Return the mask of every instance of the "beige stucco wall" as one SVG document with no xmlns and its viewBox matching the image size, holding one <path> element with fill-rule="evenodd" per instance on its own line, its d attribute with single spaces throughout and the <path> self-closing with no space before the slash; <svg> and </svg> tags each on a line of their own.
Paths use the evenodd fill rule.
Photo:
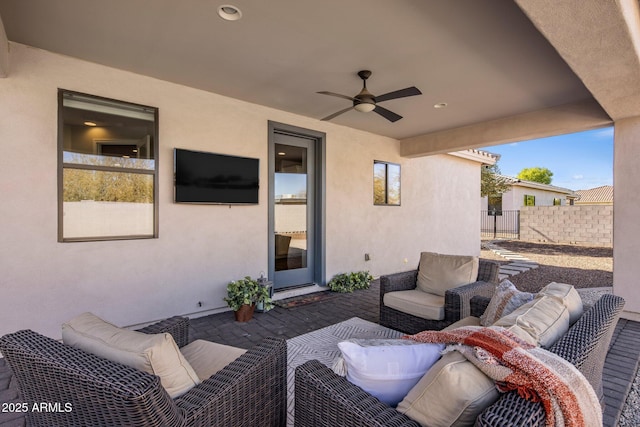
<svg viewBox="0 0 640 427">
<path fill-rule="evenodd" d="M 267 165 L 269 120 L 327 133 L 326 198 L 326 277 L 348 270 L 367 269 L 378 275 L 416 267 L 420 250 L 479 255 L 479 163 L 446 155 L 417 159 L 401 158 L 396 140 L 244 102 L 12 43 L 10 47 L 10 77 L 0 80 L 0 192 L 2 199 L 0 206 L 0 335 L 27 327 L 56 338 L 60 336 L 60 323 L 84 311 L 91 311 L 120 325 L 134 325 L 178 314 L 195 315 L 224 310 L 225 283 L 245 275 L 256 276 L 268 267 Z M 57 88 L 67 89 L 152 106 L 159 108 L 159 239 L 76 243 L 57 242 Z M 176 147 L 261 158 L 260 205 L 231 207 L 221 206 L 177 205 L 173 203 L 172 165 L 172 148 Z M 402 207 L 373 207 L 373 160 L 397 162 L 402 165 Z M 364 253 L 371 253 L 372 261 L 364 262 Z"/>
<path fill-rule="evenodd" d="M 640 320 L 640 295 L 638 291 L 639 275 L 638 271 L 640 248 L 640 193 L 637 188 L 640 181 L 640 169 L 638 165 L 640 158 L 640 117 L 616 121 L 614 137 L 614 243 L 614 293 L 626 299 L 625 311 L 634 313 L 634 320 Z"/>
</svg>

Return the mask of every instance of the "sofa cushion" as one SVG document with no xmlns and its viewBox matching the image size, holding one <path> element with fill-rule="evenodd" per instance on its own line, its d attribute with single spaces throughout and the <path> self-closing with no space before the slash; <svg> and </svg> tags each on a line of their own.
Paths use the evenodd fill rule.
<svg viewBox="0 0 640 427">
<path fill-rule="evenodd" d="M 353 339 L 338 343 L 346 368 L 346 379 L 390 406 L 396 406 L 425 373 L 440 357 L 440 353 L 445 347 L 441 344 L 429 344 L 400 339 L 382 339 L 365 340 Z"/>
<path fill-rule="evenodd" d="M 463 318 L 444 328 L 443 330 L 450 330 L 462 327 L 471 326 L 481 326 L 480 323 L 480 318 L 472 316 L 468 316 Z"/>
<path fill-rule="evenodd" d="M 495 402 L 499 398 L 499 393 L 495 386 L 494 381 L 489 378 L 458 352 L 454 351 L 444 354 L 409 392 L 405 398 L 398 404 L 397 410 L 423 425 L 431 427 L 460 426 L 472 426 L 477 416 L 486 408 Z"/>
<path fill-rule="evenodd" d="M 206 380 L 245 353 L 248 350 L 203 340 L 196 340 L 180 349 L 182 354 L 192 367 L 201 381 Z"/>
<path fill-rule="evenodd" d="M 445 302 L 444 296 L 427 293 L 417 289 L 389 292 L 384 294 L 383 303 L 386 306 L 405 313 L 418 317 L 431 320 L 443 320 L 445 316 L 444 308 Z"/>
<path fill-rule="evenodd" d="M 559 298 L 548 296 L 539 296 L 532 301 L 518 308 L 508 315 L 495 322 L 493 326 L 497 326 L 506 328 L 522 339 L 534 345 L 548 348 L 552 345 L 569 330 L 569 313 L 567 308 Z"/>
<path fill-rule="evenodd" d="M 71 346 L 115 362 L 123 364 L 160 377 L 161 384 L 172 398 L 178 397 L 201 382 L 196 373 L 181 353 L 170 333 L 154 334 L 147 334 L 120 328 L 99 318 L 91 313 L 84 313 L 62 325 L 62 335 L 64 343 Z"/>
<path fill-rule="evenodd" d="M 444 296 L 447 290 L 464 285 L 475 282 L 478 276 L 479 258 L 475 256 L 447 255 L 428 252 L 421 253 L 417 282 L 417 289 L 440 296 Z"/>
<path fill-rule="evenodd" d="M 574 287 L 574 286 L 567 284 L 552 282 L 538 292 L 538 296 L 546 295 L 549 296 L 553 296 L 561 299 L 569 312 L 570 320 L 570 324 L 574 323 L 583 315 L 583 306 L 582 299 Z"/>
<path fill-rule="evenodd" d="M 486 309 L 480 318 L 480 324 L 483 326 L 491 326 L 499 319 L 509 314 L 519 307 L 533 300 L 535 295 L 531 293 L 519 291 L 511 281 L 505 280 L 499 284 Z"/>
</svg>

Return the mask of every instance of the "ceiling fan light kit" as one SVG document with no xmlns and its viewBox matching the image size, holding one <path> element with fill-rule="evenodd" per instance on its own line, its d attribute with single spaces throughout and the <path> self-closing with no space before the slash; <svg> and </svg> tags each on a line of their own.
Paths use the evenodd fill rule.
<svg viewBox="0 0 640 427">
<path fill-rule="evenodd" d="M 403 117 L 395 113 L 378 105 L 378 103 L 404 97 L 414 96 L 422 94 L 420 90 L 415 87 L 410 87 L 381 95 L 377 97 L 368 91 L 366 84 L 366 80 L 371 76 L 372 72 L 368 70 L 363 70 L 356 73 L 363 81 L 363 87 L 359 93 L 353 97 L 326 91 L 317 92 L 317 93 L 331 96 L 338 97 L 352 101 L 353 105 L 349 107 L 321 119 L 324 121 L 330 120 L 344 113 L 353 109 L 360 112 L 369 112 L 374 111 L 391 122 L 399 121 Z"/>
</svg>

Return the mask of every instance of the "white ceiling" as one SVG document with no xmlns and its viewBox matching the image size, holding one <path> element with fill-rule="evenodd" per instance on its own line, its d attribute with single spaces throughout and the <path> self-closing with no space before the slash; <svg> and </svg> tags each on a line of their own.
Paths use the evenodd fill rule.
<svg viewBox="0 0 640 427">
<path fill-rule="evenodd" d="M 381 105 L 403 116 L 402 120 L 392 124 L 375 113 L 346 112 L 331 122 L 401 139 L 589 99 L 592 95 L 556 51 L 538 31 L 514 2 L 505 0 L 337 0 L 307 1 L 297 0 L 0 0 L 0 15 L 9 40 L 209 91 L 247 101 L 319 119 L 351 105 L 348 100 L 315 94 L 324 90 L 352 96 L 359 92 L 362 83 L 355 73 L 363 68 L 374 71 L 367 86 L 375 95 L 411 86 L 417 86 L 424 95 L 388 101 Z M 217 7 L 230 1 L 242 11 L 243 18 L 233 23 L 217 17 Z M 447 109 L 434 109 L 434 103 L 447 102 Z"/>
</svg>

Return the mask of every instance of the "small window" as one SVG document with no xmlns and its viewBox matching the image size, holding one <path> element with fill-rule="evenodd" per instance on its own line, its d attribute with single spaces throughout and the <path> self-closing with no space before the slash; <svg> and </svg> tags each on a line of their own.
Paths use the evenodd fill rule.
<svg viewBox="0 0 640 427">
<path fill-rule="evenodd" d="M 59 176 L 58 189 L 59 211 L 59 241 L 84 241 L 147 238 L 157 237 L 157 109 L 63 90 L 59 90 L 59 133 L 58 152 Z"/>
<path fill-rule="evenodd" d="M 525 195 L 524 198 L 524 206 L 535 206 L 535 196 L 531 195 Z"/>
<path fill-rule="evenodd" d="M 561 206 L 561 199 L 559 198 L 554 198 L 553 201 L 553 205 L 556 206 Z"/>
<path fill-rule="evenodd" d="M 374 205 L 387 205 L 400 206 L 400 188 L 401 184 L 400 165 L 397 164 L 379 161 L 374 161 Z"/>
</svg>

